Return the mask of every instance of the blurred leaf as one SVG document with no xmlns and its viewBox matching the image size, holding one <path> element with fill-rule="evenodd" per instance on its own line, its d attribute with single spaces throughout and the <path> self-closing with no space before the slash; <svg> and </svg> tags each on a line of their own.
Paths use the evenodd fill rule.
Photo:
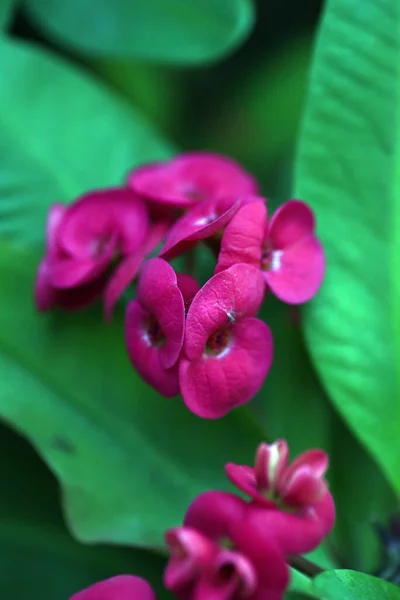
<svg viewBox="0 0 400 600">
<path fill-rule="evenodd" d="M 269 439 L 274 440 L 282 437 L 288 440 L 292 457 L 313 447 L 320 447 L 330 452 L 331 419 L 334 415 L 316 376 L 304 345 L 301 328 L 301 317 L 298 309 L 285 305 L 269 295 L 260 312 L 260 317 L 268 323 L 272 330 L 274 341 L 274 360 L 266 381 L 251 406 L 256 412 Z"/>
<path fill-rule="evenodd" d="M 10 21 L 12 16 L 12 12 L 16 3 L 16 0 L 0 0 L 0 30 L 6 29 Z"/>
<path fill-rule="evenodd" d="M 319 232 L 327 253 L 327 276 L 321 291 L 305 310 L 305 330 L 312 356 L 331 399 L 342 413 L 354 432 L 373 454 L 396 489 L 400 491 L 400 406 L 396 382 L 392 315 L 391 262 L 391 231 L 394 212 L 395 176 L 395 157 L 399 138 L 393 133 L 398 131 L 400 46 L 400 6 L 397 0 L 372 0 L 360 12 L 352 0 L 328 0 L 318 42 L 298 155 L 296 197 L 304 198 L 316 211 Z"/>
<path fill-rule="evenodd" d="M 151 552 L 114 548 L 84 546 L 74 541 L 65 529 L 58 504 L 58 491 L 56 482 L 44 465 L 25 441 L 1 425 L 0 430 L 0 477 L 2 492 L 0 498 L 0 597 L 19 599 L 39 596 L 43 600 L 65 600 L 73 593 L 99 580 L 121 573 L 134 573 L 150 580 L 157 592 L 158 598 L 169 597 L 160 584 L 165 560 Z"/>
<path fill-rule="evenodd" d="M 258 58 L 257 62 L 251 63 L 233 93 L 229 93 L 220 107 L 219 115 L 212 114 L 209 123 L 208 136 L 217 150 L 224 151 L 229 148 L 232 155 L 249 164 L 265 178 L 265 170 L 276 169 L 276 161 L 292 150 L 295 141 L 306 91 L 312 50 L 313 36 L 309 31 L 285 39 L 277 51 Z"/>
<path fill-rule="evenodd" d="M 341 559 L 341 566 L 350 566 L 355 569 L 366 571 L 372 571 L 377 569 L 380 558 L 380 543 L 374 527 L 377 523 L 385 523 L 398 507 L 397 497 L 374 461 L 363 449 L 357 439 L 353 437 L 343 423 L 337 419 L 334 427 L 331 451 L 330 480 L 332 492 L 335 499 L 337 514 L 336 523 L 332 536 L 337 551 Z"/>
<path fill-rule="evenodd" d="M 67 515 L 74 532 L 80 539 L 90 541 L 109 541 L 148 546 L 160 546 L 165 528 L 180 524 L 190 501 L 205 489 L 232 488 L 224 475 L 224 464 L 229 461 L 245 463 L 251 460 L 260 438 L 259 430 L 251 423 L 246 409 L 238 410 L 223 419 L 211 422 L 197 418 L 186 409 L 180 399 L 170 400 L 161 397 L 140 380 L 131 366 L 124 347 L 122 324 L 120 318 L 111 326 L 101 325 L 101 314 L 87 311 L 79 314 L 36 314 L 31 297 L 36 260 L 31 251 L 13 249 L 4 243 L 0 249 L 0 282 L 1 296 L 0 327 L 0 415 L 30 439 L 62 483 Z"/>
<path fill-rule="evenodd" d="M 254 10 L 250 0 L 198 0 L 191 2 L 184 0 L 98 0 L 94 1 L 68 0 L 25 0 L 25 4 L 33 20 L 48 34 L 74 49 L 91 54 L 118 56 L 129 56 L 165 62 L 188 64 L 207 61 L 218 58 L 235 48 L 249 33 L 254 21 Z"/>
<path fill-rule="evenodd" d="M 319 575 L 313 580 L 316 593 L 324 600 L 400 600 L 400 588 L 380 579 L 366 574 L 348 570 L 338 570 L 336 571 L 328 571 Z"/>
<path fill-rule="evenodd" d="M 156 125 L 165 132 L 176 135 L 176 130 L 181 119 L 183 100 L 181 71 L 147 62 L 143 63 L 133 59 L 121 59 L 104 58 L 90 60 L 90 66 L 105 80 L 123 94 L 144 114 Z"/>
<path fill-rule="evenodd" d="M 45 215 L 50 204 L 60 200 L 69 200 L 90 189 L 122 184 L 127 171 L 133 166 L 143 162 L 168 157 L 172 150 L 134 110 L 105 86 L 56 57 L 30 45 L 4 40 L 0 40 L 0 59 L 3 77 L 7 82 L 0 95 L 0 146 L 2 158 L 0 168 L 0 233 L 15 236 L 26 242 L 43 239 Z"/>
</svg>

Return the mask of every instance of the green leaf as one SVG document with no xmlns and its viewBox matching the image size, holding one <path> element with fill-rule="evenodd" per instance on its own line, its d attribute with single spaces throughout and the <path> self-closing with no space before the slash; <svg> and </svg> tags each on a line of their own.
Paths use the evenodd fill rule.
<svg viewBox="0 0 400 600">
<path fill-rule="evenodd" d="M 399 181 L 395 176 L 395 160 L 399 139 L 398 133 L 400 48 L 400 6 L 397 0 L 370 0 L 360 12 L 354 0 L 328 0 L 318 39 L 297 159 L 295 195 L 310 203 L 316 213 L 319 233 L 327 252 L 327 275 L 321 291 L 305 310 L 305 330 L 310 350 L 327 392 L 354 432 L 374 456 L 396 489 L 400 491 L 400 407 L 395 372 L 391 277 L 392 259 L 392 224 L 395 211 L 394 200 Z"/>
<path fill-rule="evenodd" d="M 90 0 L 83 2 L 76 0 L 26 0 L 25 4 L 33 20 L 48 34 L 73 49 L 90 54 L 118 56 L 129 56 L 164 62 L 188 64 L 212 60 L 222 56 L 239 45 L 249 32 L 254 22 L 254 11 L 250 0 L 198 0 L 191 2 L 184 0 Z"/>
<path fill-rule="evenodd" d="M 58 500 L 58 485 L 43 463 L 25 441 L 2 425 L 0 429 L 0 480 L 3 484 L 0 499 L 1 520 L 0 525 L 0 597 L 18 600 L 34 596 L 44 600 L 65 599 L 74 593 L 96 581 L 122 573 L 133 573 L 146 578 L 155 586 L 158 599 L 167 596 L 160 583 L 165 560 L 151 552 L 111 547 L 84 546 L 73 540 L 67 531 L 63 522 Z"/>
<path fill-rule="evenodd" d="M 90 189 L 122 184 L 128 170 L 137 164 L 169 156 L 173 149 L 158 136 L 149 124 L 126 103 L 102 84 L 56 57 L 30 45 L 0 39 L 0 60 L 3 76 L 7 81 L 0 95 L 0 151 L 2 158 L 0 166 L 0 234 L 15 237 L 27 242 L 42 240 L 46 213 L 50 204 L 56 201 L 70 201 L 80 194 Z"/>
<path fill-rule="evenodd" d="M 288 592 L 297 592 L 316 598 L 316 594 L 314 593 L 312 580 L 308 577 L 302 573 L 293 568 L 290 569 L 291 576 L 290 583 L 289 582 Z"/>
<path fill-rule="evenodd" d="M 16 3 L 16 0 L 0 0 L 0 30 L 6 30 L 11 19 L 13 10 Z"/>
<path fill-rule="evenodd" d="M 348 570 L 337 570 L 335 571 L 327 571 L 319 575 L 313 580 L 316 593 L 324 600 L 400 600 L 400 588 L 392 584 L 372 576 L 359 572 Z"/>
<path fill-rule="evenodd" d="M 76 536 L 85 541 L 108 541 L 147 546 L 161 546 L 165 529 L 180 524 L 188 505 L 195 496 L 206 489 L 232 489 L 224 474 L 224 462 L 251 463 L 260 435 L 246 409 L 238 410 L 223 419 L 211 422 L 197 418 L 186 409 L 180 399 L 169 400 L 161 397 L 141 381 L 131 366 L 124 347 L 122 322 L 119 318 L 110 326 L 103 325 L 98 311 L 87 311 L 77 314 L 37 314 L 33 306 L 32 293 L 34 274 L 38 259 L 25 249 L 14 249 L 3 243 L 0 248 L 0 416 L 29 438 L 63 485 L 66 515 Z"/>
</svg>

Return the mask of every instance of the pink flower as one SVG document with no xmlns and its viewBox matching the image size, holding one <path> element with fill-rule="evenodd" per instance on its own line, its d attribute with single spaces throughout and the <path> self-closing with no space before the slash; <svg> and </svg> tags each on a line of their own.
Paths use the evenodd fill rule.
<svg viewBox="0 0 400 600">
<path fill-rule="evenodd" d="M 238 262 L 254 265 L 261 269 L 266 283 L 276 296 L 287 303 L 296 304 L 309 300 L 316 294 L 322 282 L 325 270 L 325 258 L 322 246 L 315 234 L 315 220 L 311 209 L 301 200 L 289 200 L 276 211 L 271 220 L 267 224 L 267 208 L 263 202 L 253 202 L 242 207 L 232 219 L 226 228 L 221 241 L 221 248 L 216 269 L 216 274 Z"/>
<path fill-rule="evenodd" d="M 177 364 L 183 343 L 185 322 L 185 299 L 179 287 L 179 280 L 172 267 L 165 261 L 159 258 L 153 258 L 146 262 L 143 267 L 139 279 L 137 289 L 137 298 L 129 303 L 126 314 L 125 329 L 126 346 L 132 363 L 146 382 L 166 397 L 171 397 L 179 394 L 178 366 Z M 199 286 L 187 275 L 180 277 L 185 294 L 193 295 Z"/>
<path fill-rule="evenodd" d="M 328 456 L 321 450 L 310 450 L 302 454 L 288 466 L 288 447 L 285 440 L 280 440 L 270 445 L 263 443 L 258 447 L 254 468 L 228 463 L 225 468 L 228 478 L 241 490 L 250 496 L 258 507 L 252 513 L 254 521 L 267 528 L 279 543 L 286 553 L 293 554 L 307 552 L 315 548 L 333 527 L 335 518 L 335 506 L 331 495 L 328 490 L 324 475 L 328 466 Z"/>
<path fill-rule="evenodd" d="M 73 595 L 69 600 L 155 600 L 155 595 L 149 583 L 140 577 L 129 575 L 120 575 L 96 583 L 85 589 Z"/>
<path fill-rule="evenodd" d="M 264 282 L 258 269 L 244 264 L 237 264 L 232 267 L 212 277 L 195 296 L 187 314 L 185 339 L 179 367 L 179 380 L 183 400 L 190 410 L 200 417 L 213 419 L 221 417 L 235 407 L 248 402 L 261 386 L 272 362 L 273 346 L 271 333 L 267 325 L 254 317 L 257 313 L 264 296 Z"/>
<path fill-rule="evenodd" d="M 244 171 L 241 166 L 229 158 L 212 153 L 202 152 L 188 152 L 165 162 L 154 163 L 140 167 L 131 172 L 128 178 L 128 182 L 134 192 L 153 203 L 178 208 L 189 208 L 197 201 L 257 193 L 258 186 L 254 178 Z"/>
<path fill-rule="evenodd" d="M 144 241 L 148 228 L 148 212 L 145 204 L 128 189 L 117 188 L 92 192 L 82 197 L 68 207 L 56 203 L 50 210 L 47 225 L 47 253 L 40 265 L 38 272 L 35 292 L 37 305 L 40 310 L 47 310 L 57 304 L 70 310 L 87 305 L 101 294 L 108 278 L 108 272 L 116 256 L 124 256 L 136 252 Z"/>
<path fill-rule="evenodd" d="M 275 544 L 272 537 L 248 534 L 247 523 L 251 506 L 232 494 L 212 491 L 204 493 L 197 497 L 189 507 L 184 520 L 184 526 L 167 533 L 166 540 L 171 550 L 171 557 L 165 573 L 164 581 L 167 588 L 171 590 L 182 600 L 209 600 L 214 598 L 220 600 L 281 600 L 288 583 L 289 571 L 283 554 Z M 171 532 L 174 537 L 171 544 Z"/>
</svg>

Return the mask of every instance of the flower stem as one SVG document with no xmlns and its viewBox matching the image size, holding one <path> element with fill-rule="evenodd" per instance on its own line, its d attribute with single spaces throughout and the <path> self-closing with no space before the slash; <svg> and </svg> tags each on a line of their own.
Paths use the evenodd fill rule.
<svg viewBox="0 0 400 600">
<path fill-rule="evenodd" d="M 311 578 L 321 573 L 325 570 L 314 563 L 303 557 L 299 555 L 289 557 L 289 564 L 298 571 Z"/>
</svg>

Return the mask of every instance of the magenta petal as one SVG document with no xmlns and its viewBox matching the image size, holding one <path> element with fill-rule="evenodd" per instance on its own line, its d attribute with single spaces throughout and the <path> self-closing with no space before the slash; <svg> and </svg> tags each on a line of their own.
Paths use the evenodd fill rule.
<svg viewBox="0 0 400 600">
<path fill-rule="evenodd" d="M 199 201 L 211 198 L 220 198 L 225 196 L 257 193 L 257 182 L 235 162 L 229 158 L 216 154 L 204 152 L 193 152 L 180 155 L 165 163 L 155 163 L 141 167 L 130 174 L 128 180 L 129 185 L 137 194 L 154 202 L 182 208 L 187 208 Z"/>
<path fill-rule="evenodd" d="M 238 210 L 241 202 L 235 198 L 231 198 L 228 202 L 220 205 L 224 211 L 220 212 L 218 203 L 215 199 L 201 202 L 179 219 L 171 229 L 167 237 L 166 242 L 160 253 L 161 257 L 170 260 L 184 252 L 191 243 L 210 237 L 220 230 L 224 228 Z"/>
<path fill-rule="evenodd" d="M 193 300 L 187 315 L 185 343 L 184 347 L 186 356 L 189 360 L 199 359 L 203 354 L 207 340 L 211 334 L 220 328 L 229 326 L 243 318 L 256 315 L 264 297 L 264 287 L 263 278 L 260 270 L 250 265 L 238 264 L 226 270 L 213 276 L 201 289 Z"/>
<path fill-rule="evenodd" d="M 335 508 L 333 500 L 328 491 L 325 495 L 315 506 L 294 513 L 290 513 L 279 510 L 270 510 L 254 503 L 249 509 L 249 516 L 247 520 L 247 531 L 242 534 L 252 539 L 253 547 L 261 553 L 263 546 L 268 545 L 273 541 L 281 550 L 286 555 L 310 552 L 318 546 L 333 527 L 335 519 Z"/>
<path fill-rule="evenodd" d="M 255 463 L 255 475 L 258 488 L 267 491 L 277 491 L 279 483 L 287 467 L 287 463 L 289 452 L 288 444 L 285 439 L 280 439 L 271 444 L 261 443 L 257 449 Z"/>
<path fill-rule="evenodd" d="M 222 417 L 232 409 L 249 401 L 259 390 L 270 368 L 273 354 L 273 339 L 269 328 L 263 321 L 253 318 L 248 318 L 242 320 L 232 327 L 231 332 L 232 337 L 230 346 L 219 355 L 204 355 L 193 361 L 181 357 L 179 372 L 179 377 L 182 397 L 187 407 L 195 414 L 203 418 L 214 419 Z M 194 299 L 190 311 L 194 304 Z"/>
<path fill-rule="evenodd" d="M 200 286 L 196 280 L 192 276 L 178 272 L 177 277 L 177 283 L 183 297 L 185 305 L 185 311 L 187 312 L 194 298 L 200 289 Z"/>
<path fill-rule="evenodd" d="M 161 365 L 160 358 L 160 348 L 152 345 L 146 334 L 146 330 L 150 317 L 149 313 L 143 309 L 138 301 L 134 300 L 129 303 L 127 307 L 125 322 L 125 337 L 128 354 L 133 365 L 144 380 L 161 394 L 167 397 L 175 397 L 179 392 L 179 387 L 178 370 L 177 366 L 170 369 L 166 369 Z"/>
<path fill-rule="evenodd" d="M 49 277 L 52 285 L 57 288 L 63 289 L 72 288 L 96 278 L 99 274 L 99 266 L 97 262 L 91 259 L 85 260 L 63 258 L 65 259 L 54 260 L 49 266 Z"/>
<path fill-rule="evenodd" d="M 307 465 L 303 465 L 296 470 L 292 477 L 288 481 L 280 493 L 283 503 L 288 506 L 296 506 L 300 507 L 311 506 L 317 502 L 323 497 L 327 490 L 327 485 L 325 480 L 315 474 Z"/>
<path fill-rule="evenodd" d="M 267 209 L 264 201 L 259 200 L 244 205 L 234 216 L 224 231 L 221 242 L 221 246 L 215 273 L 217 273 L 238 263 L 244 263 L 253 265 L 259 268 L 261 263 L 262 247 L 265 240 L 267 229 Z"/>
<path fill-rule="evenodd" d="M 244 554 L 251 562 L 257 573 L 257 586 L 255 591 L 249 600 L 282 600 L 286 588 L 289 582 L 289 568 L 287 564 L 285 554 L 268 530 L 259 531 L 250 513 L 250 520 L 248 517 L 250 506 L 246 515 L 242 521 L 238 522 L 233 532 L 232 540 L 238 550 Z M 260 510 L 269 514 L 272 518 L 276 511 L 266 510 L 263 506 Z"/>
<path fill-rule="evenodd" d="M 282 254 L 276 262 L 276 267 L 263 272 L 266 281 L 272 292 L 281 300 L 290 304 L 297 304 L 305 302 L 309 300 L 316 294 L 322 283 L 325 271 L 325 256 L 321 243 L 314 237 L 309 237 L 304 239 L 296 245 L 288 247 Z"/>
<path fill-rule="evenodd" d="M 290 200 L 279 207 L 270 220 L 268 231 L 268 237 L 271 243 L 273 249 L 282 250 L 298 242 L 304 238 L 313 235 L 315 226 L 315 220 L 314 215 L 310 207 L 302 201 L 298 200 Z"/>
<path fill-rule="evenodd" d="M 153 258 L 146 262 L 142 269 L 137 288 L 137 298 L 140 303 L 156 320 L 160 326 L 165 336 L 165 342 L 159 347 L 159 355 L 161 364 L 164 368 L 168 369 L 174 365 L 178 359 L 183 343 L 185 323 L 185 309 L 183 297 L 177 283 L 177 277 L 173 268 L 165 261 L 159 258 Z"/>
<path fill-rule="evenodd" d="M 47 219 L 46 226 L 46 245 L 47 251 L 50 256 L 57 254 L 57 234 L 59 226 L 67 208 L 66 206 L 60 203 L 54 203 L 50 208 Z"/>
<path fill-rule="evenodd" d="M 98 241 L 102 243 L 116 235 L 120 249 L 123 254 L 128 254 L 135 251 L 144 241 L 147 233 L 148 225 L 148 210 L 143 201 L 132 193 L 128 188 L 113 188 L 115 189 L 100 190 L 88 193 L 69 206 L 64 216 L 58 232 L 59 242 L 63 249 L 74 257 L 81 258 L 91 258 L 96 252 L 95 246 Z"/>
<path fill-rule="evenodd" d="M 221 538 L 230 538 L 232 533 L 236 527 L 238 522 L 243 519 L 247 509 L 247 505 L 245 501 L 234 494 L 221 491 L 206 491 L 195 498 L 195 499 L 189 506 L 184 518 L 184 525 L 195 529 L 207 536 L 212 540 L 217 540 Z"/>
<path fill-rule="evenodd" d="M 145 257 L 145 254 L 143 250 L 139 250 L 139 251 L 129 256 L 120 263 L 110 278 L 104 293 L 104 297 L 105 317 L 107 321 L 111 320 L 113 310 L 115 305 L 128 286 L 130 285 L 136 276 Z"/>
<path fill-rule="evenodd" d="M 39 311 L 47 311 L 54 307 L 57 303 L 57 292 L 49 282 L 48 269 L 48 262 L 45 258 L 40 264 L 36 276 L 34 294 L 36 305 Z"/>
<path fill-rule="evenodd" d="M 120 575 L 109 579 L 98 582 L 83 590 L 73 595 L 69 600 L 156 600 L 155 595 L 149 583 L 142 578 L 130 575 Z"/>
</svg>

